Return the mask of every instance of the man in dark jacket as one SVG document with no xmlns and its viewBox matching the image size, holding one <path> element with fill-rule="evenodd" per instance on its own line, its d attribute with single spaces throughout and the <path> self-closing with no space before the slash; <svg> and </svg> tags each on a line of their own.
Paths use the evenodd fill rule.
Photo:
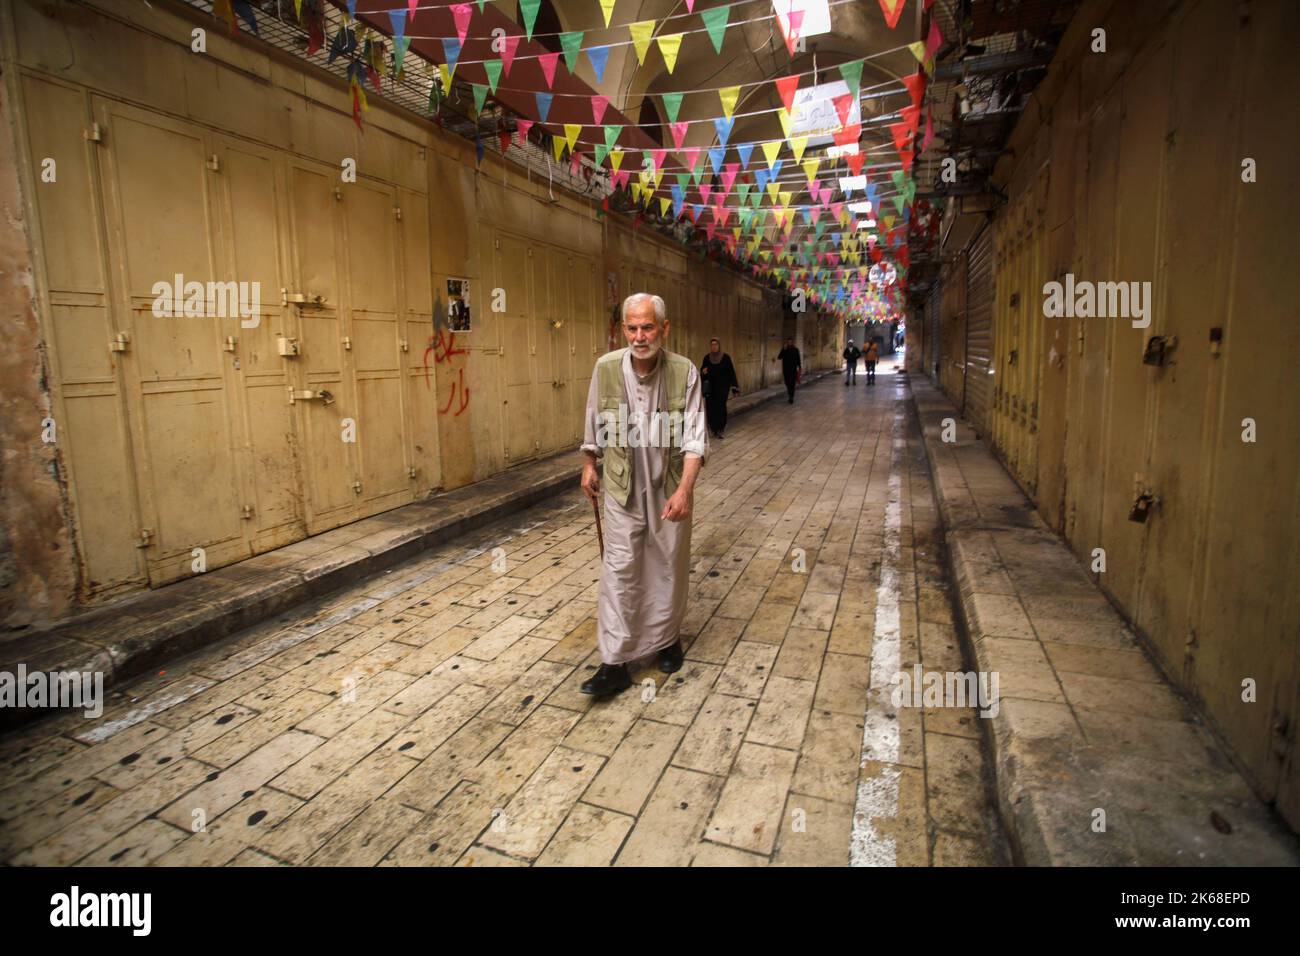
<svg viewBox="0 0 1300 956">
<path fill-rule="evenodd" d="M 773 361 L 781 360 L 783 376 L 789 399 L 789 403 L 793 404 L 795 388 L 801 369 L 801 358 L 799 349 L 795 346 L 793 338 L 787 338 L 783 347 Z"/>
<path fill-rule="evenodd" d="M 853 341 L 849 340 L 847 345 L 842 354 L 846 364 L 846 376 L 845 383 L 846 387 L 851 383 L 856 386 L 856 372 L 858 359 L 861 357 L 862 353 L 855 345 Z"/>
<path fill-rule="evenodd" d="M 700 364 L 701 382 L 708 425 L 711 433 L 719 439 L 723 439 L 727 420 L 727 401 L 731 392 L 739 393 L 739 383 L 730 355 L 721 351 L 720 341 L 713 337 L 710 341 L 710 350 Z"/>
</svg>

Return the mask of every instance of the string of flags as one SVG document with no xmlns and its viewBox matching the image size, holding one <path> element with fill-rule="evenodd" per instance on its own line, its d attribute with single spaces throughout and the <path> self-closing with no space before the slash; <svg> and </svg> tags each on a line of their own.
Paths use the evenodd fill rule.
<svg viewBox="0 0 1300 956">
<path fill-rule="evenodd" d="M 367 90 L 404 79 L 413 40 L 436 41 L 444 62 L 432 64 L 424 52 L 419 59 L 430 80 L 428 110 L 436 116 L 450 93 L 457 68 L 473 67 L 483 78 L 466 80 L 476 117 L 499 92 L 532 93 L 535 116 L 517 116 L 513 130 L 498 129 L 502 154 L 537 128 L 559 164 L 567 151 L 571 170 L 581 170 L 583 157 L 609 173 L 612 186 L 631 198 L 636 228 L 645 213 L 688 222 L 761 278 L 805 286 L 815 306 L 848 316 L 879 315 L 898 304 L 909 264 L 907 238 L 916 204 L 912 164 L 935 140 L 932 115 L 922 116 L 925 89 L 944 39 L 936 18 L 930 16 L 925 39 L 836 65 L 835 93 L 824 83 L 801 87 L 813 70 L 718 88 L 656 93 L 672 145 L 631 151 L 620 146 L 624 125 L 605 122 L 611 105 L 607 96 L 554 89 L 560 59 L 570 75 L 588 66 L 598 85 L 603 81 L 611 50 L 629 45 L 641 67 L 654 49 L 672 75 L 687 35 L 706 34 L 715 53 L 722 54 L 728 29 L 775 18 L 792 59 L 813 0 L 745 0 L 695 11 L 695 0 L 684 0 L 686 12 L 614 25 L 615 0 L 595 0 L 605 27 L 556 33 L 559 50 L 521 51 L 521 42 L 534 40 L 540 0 L 519 0 L 524 34 L 470 37 L 476 13 L 483 14 L 486 0 L 445 5 L 406 0 L 405 5 L 366 14 L 387 18 L 388 37 L 356 19 L 356 0 L 346 0 L 347 14 L 325 49 L 328 64 L 343 57 L 354 122 L 361 129 Z M 908 104 L 865 123 L 859 114 L 865 61 L 907 48 L 917 60 L 917 73 L 870 88 L 873 97 L 907 93 Z M 294 0 L 294 15 L 306 31 L 308 57 L 325 48 L 325 0 Z M 257 34 L 257 18 L 249 0 L 214 0 L 213 11 L 233 33 L 245 28 Z M 742 142 L 731 139 L 737 119 L 776 112 L 782 137 Z M 556 96 L 588 98 L 591 121 L 549 123 Z M 545 88 L 500 86 L 520 61 L 533 61 Z M 782 106 L 741 112 L 738 107 L 760 87 L 771 85 Z M 909 0 L 877 0 L 886 26 L 896 30 Z M 835 122 L 809 129 L 806 108 L 833 106 Z M 469 40 L 490 41 L 494 57 L 474 60 L 461 57 Z M 434 9 L 450 19 L 454 36 L 413 32 L 430 29 Z M 712 145 L 687 145 L 692 130 L 703 127 Z M 889 134 L 885 142 L 868 147 L 862 136 L 878 130 Z M 679 118 L 685 96 L 692 96 L 692 118 Z M 717 106 L 701 115 L 700 98 L 713 95 Z M 923 199 L 926 230 L 938 226 Z M 764 6 L 761 16 L 743 16 L 742 7 Z M 829 8 L 857 0 L 820 0 L 828 15 Z M 628 159 L 628 152 L 641 152 L 639 170 Z M 911 0 L 928 13 L 934 0 Z M 481 135 L 475 135 L 479 161 L 485 153 Z M 596 138 L 582 138 L 587 128 L 595 128 Z"/>
</svg>

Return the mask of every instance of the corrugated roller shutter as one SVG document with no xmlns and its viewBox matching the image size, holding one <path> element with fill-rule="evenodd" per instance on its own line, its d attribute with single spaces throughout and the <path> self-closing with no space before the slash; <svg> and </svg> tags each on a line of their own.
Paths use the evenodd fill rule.
<svg viewBox="0 0 1300 956">
<path fill-rule="evenodd" d="M 969 257 L 966 358 L 965 415 L 979 432 L 987 432 L 991 418 L 992 398 L 994 389 L 993 372 L 994 339 L 993 320 L 993 300 L 994 294 L 992 230 L 986 226 L 972 245 Z"/>
<path fill-rule="evenodd" d="M 936 282 L 934 290 L 925 302 L 925 321 L 924 344 L 925 348 L 924 369 L 926 375 L 937 385 L 938 381 L 937 371 L 940 361 L 939 332 L 939 317 L 941 297 L 940 283 Z"/>
</svg>

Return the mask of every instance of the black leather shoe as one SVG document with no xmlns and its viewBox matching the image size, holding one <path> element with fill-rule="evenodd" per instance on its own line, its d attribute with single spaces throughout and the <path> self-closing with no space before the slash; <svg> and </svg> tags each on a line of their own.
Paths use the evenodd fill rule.
<svg viewBox="0 0 1300 956">
<path fill-rule="evenodd" d="M 602 663 L 595 674 L 581 685 L 580 689 L 581 693 L 599 698 L 619 693 L 631 686 L 632 681 L 626 664 L 613 665 Z"/>
<path fill-rule="evenodd" d="M 658 669 L 665 673 L 673 673 L 680 669 L 683 663 L 684 653 L 680 640 L 662 650 L 658 657 Z"/>
</svg>

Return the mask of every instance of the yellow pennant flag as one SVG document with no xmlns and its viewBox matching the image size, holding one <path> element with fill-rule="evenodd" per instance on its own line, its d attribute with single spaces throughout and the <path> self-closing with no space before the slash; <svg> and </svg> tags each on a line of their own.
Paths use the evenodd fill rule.
<svg viewBox="0 0 1300 956">
<path fill-rule="evenodd" d="M 840 225 L 847 227 L 850 219 L 850 214 L 847 209 L 841 211 L 839 219 Z"/>
<path fill-rule="evenodd" d="M 671 206 L 671 199 L 667 197 L 661 197 L 659 201 L 660 203 L 660 215 L 666 217 Z"/>
<path fill-rule="evenodd" d="M 560 161 L 565 145 L 565 140 L 557 136 L 552 138 L 552 144 L 554 156 L 557 163 Z"/>
<path fill-rule="evenodd" d="M 788 207 L 789 204 L 792 197 L 792 193 L 788 191 L 781 191 L 779 194 L 781 203 L 783 207 Z"/>
<path fill-rule="evenodd" d="M 906 45 L 920 63 L 924 64 L 927 58 L 924 42 L 917 41 Z"/>
<path fill-rule="evenodd" d="M 582 124 L 568 124 L 564 124 L 565 136 L 565 141 L 571 153 L 576 145 L 577 138 L 583 128 Z"/>
<path fill-rule="evenodd" d="M 731 119 L 734 109 L 739 97 L 740 90 L 740 86 L 732 86 L 718 90 L 722 108 L 727 119 Z"/>
<path fill-rule="evenodd" d="M 778 116 L 784 136 L 788 139 L 790 134 L 792 117 L 789 112 L 783 108 L 778 111 Z"/>
<path fill-rule="evenodd" d="M 807 145 L 807 136 L 795 137 L 789 140 L 790 146 L 795 158 L 796 163 L 800 161 Z"/>
<path fill-rule="evenodd" d="M 779 141 L 770 141 L 762 144 L 762 149 L 770 170 L 772 168 L 783 144 Z"/>
<path fill-rule="evenodd" d="M 812 159 L 804 161 L 802 165 L 807 177 L 810 185 L 816 176 L 820 166 L 821 159 Z"/>
<path fill-rule="evenodd" d="M 446 63 L 438 64 L 438 69 L 441 77 L 443 93 L 446 97 L 451 95 L 451 82 L 454 72 L 454 68 L 449 68 Z"/>
<path fill-rule="evenodd" d="M 742 231 L 741 227 L 733 227 L 732 232 L 734 237 L 737 241 L 740 238 Z"/>
<path fill-rule="evenodd" d="M 615 149 L 610 152 L 609 156 L 612 170 L 616 172 L 620 171 L 621 166 L 624 156 L 624 151 Z"/>
<path fill-rule="evenodd" d="M 654 178 L 655 188 L 658 189 L 662 182 L 665 172 L 664 168 L 660 167 L 655 171 Z"/>
<path fill-rule="evenodd" d="M 643 185 L 639 182 L 633 182 L 630 186 L 631 191 L 634 201 L 640 202 L 643 189 Z"/>
<path fill-rule="evenodd" d="M 608 28 L 613 10 L 616 0 L 600 0 L 600 4 L 604 19 L 605 26 Z"/>
<path fill-rule="evenodd" d="M 779 185 L 777 182 L 773 181 L 767 184 L 767 190 L 771 201 L 774 205 L 777 200 Z"/>
<path fill-rule="evenodd" d="M 669 73 L 673 72 L 682 40 L 682 33 L 657 37 L 657 42 Z"/>
<path fill-rule="evenodd" d="M 896 218 L 894 215 L 888 215 L 884 217 L 884 223 L 886 230 L 887 230 L 892 228 Z"/>
<path fill-rule="evenodd" d="M 646 53 L 654 31 L 655 20 L 647 20 L 629 24 L 628 27 L 638 59 L 639 64 L 643 65 Z"/>
</svg>

